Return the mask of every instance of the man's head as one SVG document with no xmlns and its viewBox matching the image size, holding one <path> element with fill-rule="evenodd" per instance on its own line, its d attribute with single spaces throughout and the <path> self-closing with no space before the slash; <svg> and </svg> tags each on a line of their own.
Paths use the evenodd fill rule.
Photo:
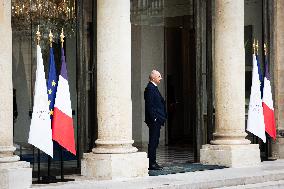
<svg viewBox="0 0 284 189">
<path fill-rule="evenodd" d="M 153 70 L 150 74 L 149 76 L 149 80 L 153 82 L 157 85 L 160 84 L 160 80 L 162 80 L 161 74 L 156 70 Z"/>
</svg>

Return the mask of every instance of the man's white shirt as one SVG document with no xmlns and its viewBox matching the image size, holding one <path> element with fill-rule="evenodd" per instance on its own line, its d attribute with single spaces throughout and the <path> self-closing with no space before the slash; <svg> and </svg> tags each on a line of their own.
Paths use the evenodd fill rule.
<svg viewBox="0 0 284 189">
<path fill-rule="evenodd" d="M 151 81 L 149 82 L 153 83 L 157 88 L 157 84 Z"/>
</svg>

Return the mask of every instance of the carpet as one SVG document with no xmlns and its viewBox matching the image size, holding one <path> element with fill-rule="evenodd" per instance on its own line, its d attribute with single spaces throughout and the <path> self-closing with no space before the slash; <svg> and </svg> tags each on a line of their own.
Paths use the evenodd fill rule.
<svg viewBox="0 0 284 189">
<path fill-rule="evenodd" d="M 178 164 L 170 165 L 163 167 L 163 170 L 149 170 L 149 176 L 153 176 L 164 175 L 180 173 L 191 172 L 208 170 L 221 169 L 226 168 L 225 166 L 211 165 L 205 165 L 198 163 L 185 163 L 181 164 Z"/>
</svg>

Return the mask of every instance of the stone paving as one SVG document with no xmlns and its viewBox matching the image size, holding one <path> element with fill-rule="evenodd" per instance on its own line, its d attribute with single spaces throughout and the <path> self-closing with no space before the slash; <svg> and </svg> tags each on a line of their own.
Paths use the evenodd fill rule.
<svg viewBox="0 0 284 189">
<path fill-rule="evenodd" d="M 81 189 L 79 188 L 89 189 L 93 188 L 98 189 L 132 189 L 163 188 L 168 189 L 179 188 L 194 188 L 198 189 L 213 188 L 274 188 L 284 188 L 283 182 L 284 178 L 284 160 L 272 161 L 262 162 L 260 166 L 256 167 L 240 168 L 227 168 L 223 169 L 202 171 L 186 173 L 148 177 L 121 180 L 103 181 L 88 180 L 81 176 L 76 176 L 75 181 L 66 183 L 60 183 L 45 185 L 33 185 L 31 189 Z"/>
</svg>

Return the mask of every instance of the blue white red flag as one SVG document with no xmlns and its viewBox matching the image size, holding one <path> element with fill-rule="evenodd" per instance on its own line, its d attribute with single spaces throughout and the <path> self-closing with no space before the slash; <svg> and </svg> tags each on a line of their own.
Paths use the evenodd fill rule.
<svg viewBox="0 0 284 189">
<path fill-rule="evenodd" d="M 264 79 L 263 98 L 263 110 L 265 126 L 265 130 L 275 141 L 276 137 L 276 129 L 275 120 L 273 103 L 272 92 L 270 81 L 270 78 L 269 69 L 267 57 L 265 59 L 265 75 Z"/>
<path fill-rule="evenodd" d="M 71 103 L 70 96 L 66 65 L 63 47 L 61 51 L 62 55 L 61 59 L 62 61 L 61 72 L 59 76 L 57 91 L 54 108 L 54 113 L 52 121 L 52 136 L 53 140 L 58 142 L 60 145 L 73 154 L 76 155 L 75 142 L 74 133 L 74 129 L 72 115 Z"/>
</svg>

